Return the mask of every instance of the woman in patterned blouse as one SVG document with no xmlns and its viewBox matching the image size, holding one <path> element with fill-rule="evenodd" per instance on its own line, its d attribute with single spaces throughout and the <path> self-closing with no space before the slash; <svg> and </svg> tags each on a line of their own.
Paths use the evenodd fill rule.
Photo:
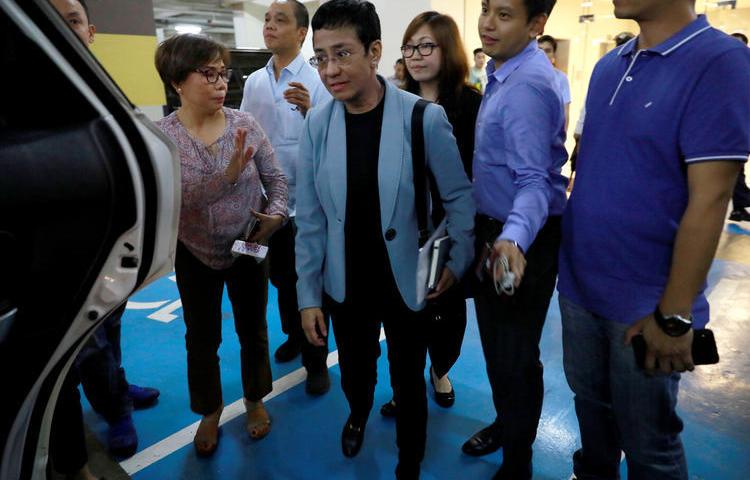
<svg viewBox="0 0 750 480">
<path fill-rule="evenodd" d="M 261 400 L 272 388 L 266 321 L 267 275 L 265 264 L 246 256 L 234 258 L 231 253 L 233 242 L 242 236 L 252 216 L 259 220 L 259 228 L 248 240 L 262 243 L 286 220 L 287 181 L 275 159 L 272 147 L 260 126 L 250 114 L 223 107 L 227 87 L 229 54 L 225 47 L 206 37 L 197 35 L 178 35 L 163 42 L 156 52 L 156 66 L 163 81 L 179 95 L 182 108 L 156 123 L 178 146 L 182 175 L 182 202 L 175 267 L 186 327 L 186 343 L 191 410 L 203 416 L 193 442 L 198 454 L 209 455 L 215 451 L 218 441 L 218 427 L 223 404 L 217 351 L 221 342 L 222 294 L 226 284 L 241 348 L 241 373 L 247 415 L 246 426 L 251 438 L 262 438 L 270 431 L 270 419 Z M 264 190 L 268 200 L 264 209 Z"/>
</svg>

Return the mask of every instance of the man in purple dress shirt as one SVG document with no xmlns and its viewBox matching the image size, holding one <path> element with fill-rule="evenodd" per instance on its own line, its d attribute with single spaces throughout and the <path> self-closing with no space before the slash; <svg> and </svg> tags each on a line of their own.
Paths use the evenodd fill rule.
<svg viewBox="0 0 750 480">
<path fill-rule="evenodd" d="M 540 361 L 539 341 L 556 278 L 560 237 L 560 219 L 565 203 L 566 179 L 559 173 L 566 160 L 563 102 L 555 82 L 553 67 L 537 45 L 536 37 L 542 33 L 555 0 L 483 0 L 479 31 L 484 51 L 491 59 L 487 66 L 488 82 L 476 124 L 476 148 L 473 162 L 474 192 L 478 213 L 476 224 L 477 271 L 482 277 L 475 299 L 479 329 L 497 416 L 493 424 L 477 433 L 464 444 L 463 452 L 475 456 L 488 454 L 503 446 L 503 464 L 495 479 L 530 479 L 532 450 L 541 411 L 543 394 L 542 365 Z M 514 276 L 514 293 L 509 296 L 495 286 L 503 282 L 502 259 Z"/>
</svg>

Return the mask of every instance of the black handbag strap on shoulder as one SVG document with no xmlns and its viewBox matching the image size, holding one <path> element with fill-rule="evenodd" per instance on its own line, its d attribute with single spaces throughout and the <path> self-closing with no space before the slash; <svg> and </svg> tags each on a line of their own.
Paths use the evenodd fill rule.
<svg viewBox="0 0 750 480">
<path fill-rule="evenodd" d="M 411 143 L 413 174 L 415 193 L 415 205 L 417 218 L 419 237 L 419 244 L 420 248 L 425 244 L 429 237 L 427 222 L 426 177 L 426 164 L 423 125 L 424 112 L 429 102 L 423 99 L 419 99 L 414 106 L 412 113 L 411 124 Z"/>
</svg>

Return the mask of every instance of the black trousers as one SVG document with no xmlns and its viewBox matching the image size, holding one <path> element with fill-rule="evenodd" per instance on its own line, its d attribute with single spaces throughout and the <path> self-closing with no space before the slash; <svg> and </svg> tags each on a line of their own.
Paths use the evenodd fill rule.
<svg viewBox="0 0 750 480">
<path fill-rule="evenodd" d="M 476 293 L 475 302 L 479 329 L 497 416 L 496 422 L 503 427 L 502 441 L 505 461 L 514 461 L 522 465 L 531 460 L 531 447 L 535 439 L 543 402 L 543 368 L 540 358 L 539 342 L 551 297 L 555 286 L 558 267 L 558 252 L 561 238 L 560 217 L 550 217 L 525 255 L 527 263 L 522 283 L 513 296 L 498 296 L 490 278 L 486 274 Z M 480 246 L 490 238 L 495 238 L 499 231 L 486 217 L 477 216 L 477 252 L 481 252 Z"/>
<path fill-rule="evenodd" d="M 259 264 L 251 257 L 240 255 L 231 267 L 223 270 L 215 270 L 201 263 L 182 243 L 178 241 L 175 266 L 177 285 L 180 294 L 186 327 L 187 366 L 191 408 L 196 414 L 207 415 L 216 411 L 223 402 L 220 376 L 218 350 L 221 343 L 222 297 L 225 283 L 232 306 L 235 328 L 240 343 L 241 373 L 244 397 L 251 401 L 258 401 L 272 391 L 272 378 L 269 355 L 266 317 L 267 295 L 267 269 L 265 261 Z"/>
<path fill-rule="evenodd" d="M 733 210 L 739 210 L 750 207 L 750 188 L 747 187 L 744 171 L 744 164 L 743 168 L 740 172 L 733 192 L 732 202 L 733 206 L 732 205 Z"/>
<path fill-rule="evenodd" d="M 338 303 L 329 298 L 325 298 L 325 306 L 331 317 L 339 355 L 342 388 L 348 401 L 353 417 L 366 420 L 372 408 L 374 391 L 377 380 L 377 360 L 381 353 L 379 341 L 381 322 L 385 328 L 391 384 L 395 391 L 399 392 L 399 413 L 396 419 L 397 443 L 399 450 L 399 470 L 403 473 L 418 471 L 425 449 L 427 418 L 427 404 L 424 374 L 426 350 L 426 333 L 424 313 L 411 311 L 404 303 L 392 281 L 377 293 L 373 293 L 373 302 L 350 302 Z"/>
<path fill-rule="evenodd" d="M 428 351 L 432 367 L 439 379 L 448 373 L 459 357 L 467 323 L 467 316 L 464 284 L 459 283 L 428 304 L 425 310 L 425 319 L 424 324 L 426 331 L 427 350 Z M 393 389 L 393 401 L 398 405 L 400 395 L 396 385 Z"/>
<path fill-rule="evenodd" d="M 306 339 L 301 324 L 301 318 L 298 306 L 296 288 L 297 277 L 295 267 L 295 236 L 296 230 L 293 217 L 287 224 L 272 235 L 269 242 L 269 253 L 270 279 L 272 284 L 276 287 L 278 294 L 278 305 L 281 321 L 282 331 L 289 336 L 290 341 L 301 344 L 302 363 L 308 372 L 318 372 L 327 369 L 326 361 L 328 352 L 327 346 L 317 347 L 311 344 Z"/>
</svg>

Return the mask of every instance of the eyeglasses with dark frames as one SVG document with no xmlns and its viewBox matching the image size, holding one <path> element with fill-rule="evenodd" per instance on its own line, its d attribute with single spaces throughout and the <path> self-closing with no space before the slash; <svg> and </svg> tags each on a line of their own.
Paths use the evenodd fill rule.
<svg viewBox="0 0 750 480">
<path fill-rule="evenodd" d="M 194 70 L 194 71 L 203 75 L 209 84 L 215 84 L 221 77 L 227 84 L 232 75 L 232 69 L 227 69 L 219 71 L 215 69 L 211 68 L 199 68 Z"/>
<path fill-rule="evenodd" d="M 439 47 L 439 45 L 434 43 L 429 42 L 425 42 L 417 45 L 412 45 L 406 44 L 401 46 L 401 50 L 403 58 L 412 58 L 414 54 L 417 50 L 422 57 L 430 56 L 435 48 Z"/>
</svg>

